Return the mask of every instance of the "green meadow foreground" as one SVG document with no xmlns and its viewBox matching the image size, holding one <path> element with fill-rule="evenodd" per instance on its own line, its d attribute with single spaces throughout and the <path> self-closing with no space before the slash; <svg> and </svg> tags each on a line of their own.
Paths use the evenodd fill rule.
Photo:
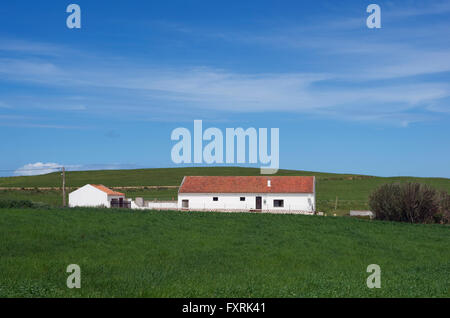
<svg viewBox="0 0 450 318">
<path fill-rule="evenodd" d="M 450 227 L 442 225 L 429 225 L 361 220 L 344 217 L 331 217 L 240 213 L 162 212 L 95 209 L 52 209 L 0 209 L 0 297 L 411 297 L 450 297 Z M 381 265 L 381 289 L 369 289 L 366 285 L 368 264 Z M 78 264 L 81 268 L 81 289 L 68 289 L 66 267 L 70 264 Z"/>
</svg>

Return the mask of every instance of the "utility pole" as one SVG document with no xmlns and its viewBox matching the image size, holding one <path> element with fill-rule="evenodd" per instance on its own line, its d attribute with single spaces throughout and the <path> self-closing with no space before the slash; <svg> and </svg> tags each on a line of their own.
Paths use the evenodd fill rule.
<svg viewBox="0 0 450 318">
<path fill-rule="evenodd" d="M 67 206 L 66 205 L 66 199 L 65 182 L 65 169 L 66 168 L 62 167 L 62 189 L 63 203 L 63 207 Z"/>
</svg>

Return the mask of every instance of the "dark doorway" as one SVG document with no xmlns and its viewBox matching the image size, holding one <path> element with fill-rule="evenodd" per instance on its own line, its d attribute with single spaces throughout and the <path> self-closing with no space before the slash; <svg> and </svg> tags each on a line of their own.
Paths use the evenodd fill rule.
<svg viewBox="0 0 450 318">
<path fill-rule="evenodd" d="M 262 208 L 262 197 L 258 196 L 256 198 L 256 208 L 257 210 L 261 210 Z"/>
<path fill-rule="evenodd" d="M 131 202 L 128 201 L 123 198 L 118 198 L 120 199 L 114 198 L 110 200 L 110 207 L 113 208 L 131 208 Z"/>
</svg>

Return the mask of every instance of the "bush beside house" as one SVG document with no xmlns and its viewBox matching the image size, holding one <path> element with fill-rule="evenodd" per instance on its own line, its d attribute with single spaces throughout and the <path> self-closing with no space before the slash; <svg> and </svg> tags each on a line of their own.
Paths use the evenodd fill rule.
<svg viewBox="0 0 450 318">
<path fill-rule="evenodd" d="M 450 195 L 444 191 L 440 192 L 427 185 L 418 183 L 392 183 L 390 184 L 385 184 L 376 189 L 369 197 L 369 205 L 371 209 L 375 214 L 375 219 L 382 220 L 416 223 L 449 223 L 450 209 Z"/>
</svg>

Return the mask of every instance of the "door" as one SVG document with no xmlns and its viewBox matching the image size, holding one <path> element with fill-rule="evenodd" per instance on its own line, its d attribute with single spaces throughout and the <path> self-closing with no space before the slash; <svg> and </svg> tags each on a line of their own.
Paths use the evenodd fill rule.
<svg viewBox="0 0 450 318">
<path fill-rule="evenodd" d="M 119 204 L 118 199 L 111 199 L 110 203 L 110 207 L 113 208 L 117 208 Z"/>
<path fill-rule="evenodd" d="M 256 199 L 256 208 L 257 210 L 261 210 L 262 208 L 262 198 L 261 196 L 257 196 Z"/>
</svg>

